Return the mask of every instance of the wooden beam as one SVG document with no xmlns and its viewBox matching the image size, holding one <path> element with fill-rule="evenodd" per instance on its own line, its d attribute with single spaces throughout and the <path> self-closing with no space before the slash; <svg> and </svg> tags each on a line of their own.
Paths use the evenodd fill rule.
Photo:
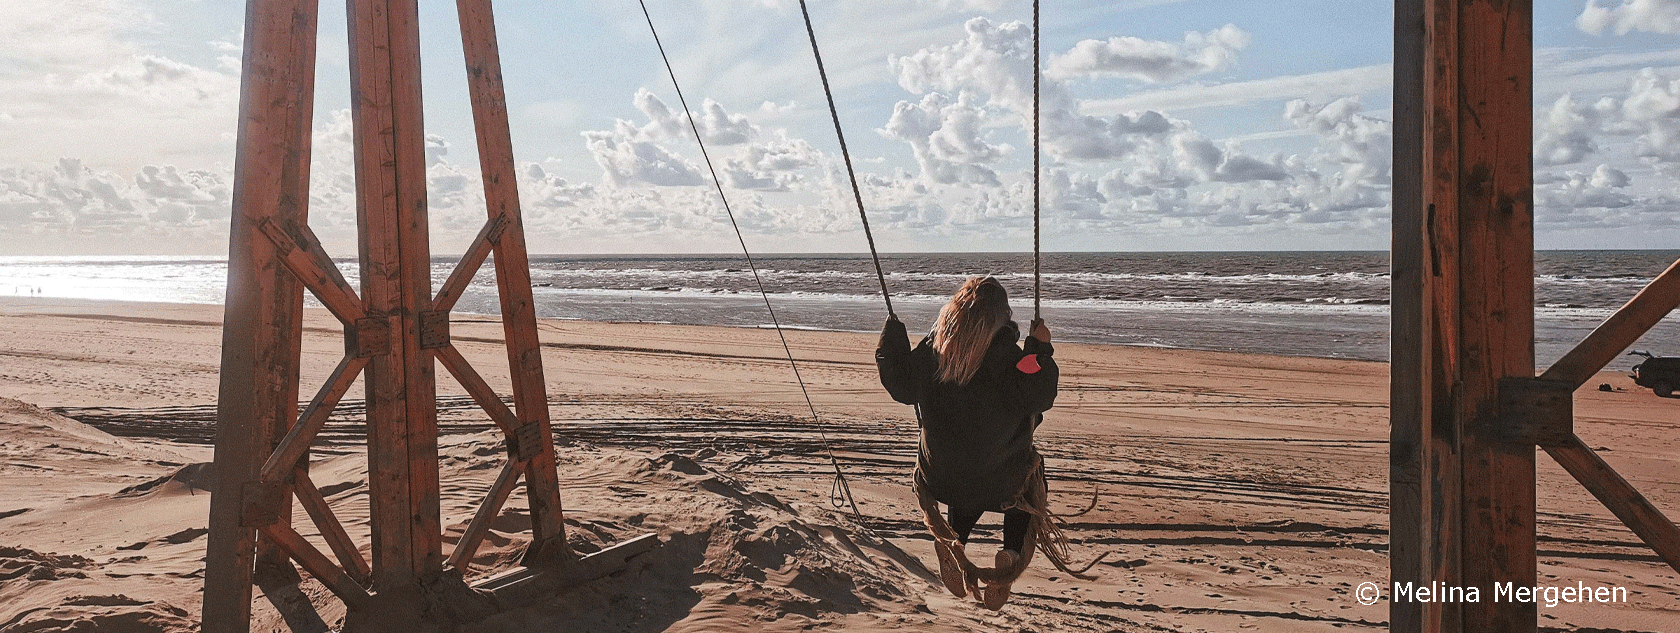
<svg viewBox="0 0 1680 633">
<path fill-rule="evenodd" d="M 1573 441 L 1562 445 L 1544 447 L 1546 451 L 1605 506 L 1648 545 L 1673 569 L 1680 572 L 1680 529 L 1577 436 Z"/>
<path fill-rule="evenodd" d="M 1396 0 L 1394 23 L 1394 90 L 1391 258 L 1390 449 L 1390 515 L 1389 538 L 1390 583 L 1425 583 L 1425 541 L 1426 519 L 1423 483 L 1426 479 L 1424 457 L 1429 422 L 1425 396 L 1429 306 L 1424 288 L 1427 277 L 1426 242 L 1423 183 L 1425 33 L 1423 0 Z M 1391 631 L 1415 633 L 1422 630 L 1422 602 L 1389 600 Z"/>
<path fill-rule="evenodd" d="M 299 290 L 280 263 L 274 246 L 261 236 L 261 224 L 276 218 L 302 221 L 306 209 L 317 19 L 316 0 L 250 0 L 247 6 L 234 183 L 214 464 L 219 474 L 211 498 L 201 627 L 207 633 L 245 633 L 249 631 L 256 532 L 240 524 L 243 485 L 256 479 L 259 461 L 289 409 L 295 408 L 295 343 Z"/>
<path fill-rule="evenodd" d="M 1502 378 L 1534 376 L 1532 86 L 1532 0 L 1467 1 L 1443 3 L 1458 15 L 1457 66 L 1446 70 L 1458 85 L 1453 105 L 1457 113 L 1457 207 L 1446 229 L 1457 231 L 1458 331 L 1454 391 L 1450 396 L 1459 428 L 1460 472 L 1460 575 L 1463 586 L 1479 588 L 1482 596 L 1492 596 L 1496 583 L 1536 584 L 1536 450 L 1533 444 L 1510 441 L 1500 421 L 1499 386 Z M 1461 631 L 1483 633 L 1534 632 L 1539 617 L 1535 603 L 1484 600 L 1461 605 Z"/>
<path fill-rule="evenodd" d="M 293 425 L 271 455 L 262 465 L 259 475 L 261 480 L 278 482 L 290 473 L 307 452 L 318 432 L 323 428 L 340 399 L 350 388 L 363 369 L 367 366 L 369 359 L 364 357 L 347 356 L 342 359 L 324 384 L 306 407 L 297 424 Z"/>
<path fill-rule="evenodd" d="M 646 534 L 614 544 L 600 551 L 550 567 L 542 568 L 515 568 L 472 584 L 473 591 L 489 597 L 497 607 L 506 610 L 526 606 L 551 597 L 573 586 L 612 574 L 627 568 L 633 559 L 663 545 L 656 534 Z"/>
<path fill-rule="evenodd" d="M 524 470 L 524 463 L 510 457 L 478 508 L 446 562 L 446 567 L 451 568 L 457 573 L 464 576 L 469 570 L 471 562 L 489 527 L 491 521 L 496 517 L 510 495 Z"/>
<path fill-rule="evenodd" d="M 399 312 L 402 324 L 403 380 L 406 407 L 409 510 L 413 543 L 411 570 L 423 579 L 442 571 L 441 512 L 436 414 L 435 367 L 431 352 L 421 347 L 420 314 L 432 310 L 432 293 L 428 203 L 428 184 L 421 76 L 421 53 L 418 0 L 393 0 L 389 1 L 391 73 L 396 189 L 395 217 L 399 247 L 400 285 Z"/>
<path fill-rule="evenodd" d="M 341 567 L 359 584 L 366 585 L 370 579 L 371 569 L 310 477 L 306 468 L 300 466 L 294 471 L 293 481 L 298 501 L 304 508 L 338 560 Z"/>
<path fill-rule="evenodd" d="M 507 219 L 503 216 L 496 216 L 489 219 L 452 271 L 450 276 L 440 288 L 433 302 L 435 311 L 450 312 L 476 275 L 484 260 L 490 255 L 507 224 Z"/>
<path fill-rule="evenodd" d="M 452 344 L 434 351 L 436 358 L 457 380 L 475 401 L 491 418 L 509 438 L 515 437 L 518 427 L 524 425 L 517 417 L 500 399 L 492 389 Z"/>
<path fill-rule="evenodd" d="M 1671 312 L 1680 304 L 1680 261 L 1677 261 L 1651 282 L 1542 375 L 1543 379 L 1570 382 L 1578 387 L 1583 385 Z"/>
<path fill-rule="evenodd" d="M 431 355 L 419 347 L 419 314 L 430 308 L 430 266 L 427 240 L 426 186 L 416 0 L 352 0 L 349 4 L 355 152 L 357 176 L 362 292 L 368 313 L 389 317 L 392 343 L 388 352 L 373 357 L 364 375 L 368 390 L 368 426 L 373 582 L 382 603 L 397 607 L 414 602 L 401 619 L 418 622 L 421 579 L 441 568 L 434 381 Z"/>
<path fill-rule="evenodd" d="M 270 537 L 308 572 L 352 609 L 366 608 L 371 600 L 370 594 L 343 570 L 331 562 L 327 557 L 294 530 L 289 524 L 276 523 L 261 528 L 264 534 Z"/>
<path fill-rule="evenodd" d="M 1424 476 L 1420 542 L 1424 549 L 1419 571 L 1424 581 L 1462 587 L 1460 571 L 1461 519 L 1460 425 L 1454 403 L 1460 332 L 1458 312 L 1460 287 L 1458 254 L 1459 124 L 1458 96 L 1459 78 L 1458 15 L 1451 2 L 1424 0 L 1424 88 L 1423 170 L 1424 242 L 1419 249 L 1426 277 L 1421 305 L 1428 315 L 1424 328 L 1422 382 L 1425 390 L 1421 404 L 1426 425 L 1422 427 L 1424 454 L 1420 456 Z M 1442 601 L 1418 604 L 1421 632 L 1460 632 L 1460 604 Z"/>
<path fill-rule="evenodd" d="M 284 264 L 321 302 L 336 317 L 347 326 L 353 326 L 357 320 L 365 317 L 359 298 L 307 226 L 289 222 L 270 220 L 262 224 L 262 232 L 276 247 Z"/>
<path fill-rule="evenodd" d="M 488 214 L 493 218 L 504 218 L 508 224 L 494 251 L 505 339 L 512 378 L 516 412 L 525 423 L 538 425 L 538 440 L 543 447 L 527 466 L 526 475 L 534 536 L 525 560 L 528 565 L 544 559 L 563 560 L 573 556 L 566 542 L 544 375 L 514 161 L 491 0 L 457 0 Z"/>
</svg>

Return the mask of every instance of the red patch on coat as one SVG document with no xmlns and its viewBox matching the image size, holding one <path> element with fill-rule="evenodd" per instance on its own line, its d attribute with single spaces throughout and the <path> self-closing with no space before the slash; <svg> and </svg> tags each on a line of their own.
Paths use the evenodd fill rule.
<svg viewBox="0 0 1680 633">
<path fill-rule="evenodd" d="M 1016 368 L 1022 372 L 1028 374 L 1035 374 L 1041 370 L 1036 354 L 1027 354 L 1017 363 Z"/>
</svg>

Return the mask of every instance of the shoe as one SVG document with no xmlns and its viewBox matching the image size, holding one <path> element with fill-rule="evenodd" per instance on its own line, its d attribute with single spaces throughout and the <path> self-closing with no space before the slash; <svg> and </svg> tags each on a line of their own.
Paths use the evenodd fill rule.
<svg viewBox="0 0 1680 633">
<path fill-rule="evenodd" d="M 942 542 L 936 539 L 935 544 L 941 581 L 948 590 L 959 599 L 968 595 L 965 589 L 966 578 L 955 552 Z"/>
<path fill-rule="evenodd" d="M 989 583 L 985 586 L 982 601 L 985 607 L 990 610 L 998 611 L 1007 603 L 1011 589 L 1011 583 L 1005 582 Z M 1006 577 L 1013 576 L 1012 572 L 1021 559 L 1021 554 L 1009 549 L 1004 549 L 999 551 L 995 558 L 995 568 L 999 574 Z"/>
</svg>

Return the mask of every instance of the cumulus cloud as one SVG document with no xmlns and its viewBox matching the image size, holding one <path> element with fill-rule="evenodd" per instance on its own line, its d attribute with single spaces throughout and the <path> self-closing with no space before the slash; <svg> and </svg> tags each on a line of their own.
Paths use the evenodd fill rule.
<svg viewBox="0 0 1680 633">
<path fill-rule="evenodd" d="M 695 114 L 695 123 L 708 146 L 727 146 L 745 143 L 754 135 L 756 129 L 744 114 L 729 112 L 720 104 L 707 97 L 702 103 L 701 111 Z M 638 89 L 633 99 L 635 106 L 649 119 L 649 123 L 638 130 L 649 139 L 670 140 L 690 137 L 694 134 L 687 116 L 681 111 L 673 108 L 646 88 Z"/>
<path fill-rule="evenodd" d="M 1652 69 L 1648 68 L 1640 71 L 1630 83 L 1628 94 L 1621 107 L 1622 121 L 1639 133 L 1637 140 L 1639 156 L 1665 163 L 1680 162 L 1680 79 L 1665 78 Z"/>
<path fill-rule="evenodd" d="M 589 131 L 583 133 L 588 151 L 603 170 L 606 181 L 615 186 L 646 184 L 662 186 L 694 186 L 706 182 L 698 166 L 646 137 L 641 131 L 620 119 L 612 131 Z"/>
<path fill-rule="evenodd" d="M 674 152 L 662 143 L 688 143 L 694 134 L 687 116 L 644 88 L 634 93 L 633 104 L 649 121 L 641 125 L 622 119 L 616 120 L 613 131 L 584 131 L 585 147 L 603 169 L 605 182 L 614 186 L 632 186 L 640 184 L 663 186 L 693 186 L 706 182 L 702 166 Z M 763 133 L 744 114 L 731 112 L 708 97 L 693 121 L 708 148 L 723 148 L 748 144 Z M 725 161 L 725 169 L 734 180 L 750 189 L 785 189 L 795 178 L 787 175 L 752 173 L 749 163 Z M 749 149 L 747 153 L 768 151 L 762 144 L 757 150 Z"/>
<path fill-rule="evenodd" d="M 1588 34 L 1599 35 L 1607 31 L 1612 31 L 1619 35 L 1635 31 L 1643 31 L 1667 34 L 1680 33 L 1680 0 L 1620 0 L 1619 4 L 1601 6 L 1598 0 L 1587 0 L 1581 13 L 1576 20 L 1577 27 Z"/>
<path fill-rule="evenodd" d="M 1572 94 L 1564 94 L 1540 116 L 1535 125 L 1535 162 L 1540 165 L 1562 165 L 1580 162 L 1598 150 L 1594 135 L 1602 130 L 1604 121 L 1615 116 L 1615 111 L 1618 107 L 1613 99 L 1605 98 L 1593 104 L 1578 104 Z"/>
<path fill-rule="evenodd" d="M 739 157 L 727 159 L 723 172 L 725 182 L 734 188 L 770 191 L 788 191 L 805 178 L 800 172 L 819 167 L 824 156 L 803 139 L 788 137 L 784 131 L 777 138 L 748 146 Z"/>
<path fill-rule="evenodd" d="M 1376 189 L 1389 184 L 1392 158 L 1392 126 L 1390 122 L 1366 116 L 1358 97 L 1345 97 L 1320 106 L 1304 100 L 1295 100 L 1286 105 L 1285 116 L 1300 129 L 1313 133 L 1320 141 L 1314 156 L 1338 168 L 1330 180 L 1332 189 L 1344 203 L 1356 200 L 1371 202 L 1376 194 Z"/>
<path fill-rule="evenodd" d="M 80 160 L 65 158 L 50 166 L 15 166 L 0 168 L 0 229 L 16 234 L 39 234 L 149 237 L 182 230 L 209 229 L 224 226 L 229 214 L 230 186 L 223 176 L 203 170 L 183 170 L 171 165 L 146 165 L 129 179 L 112 172 L 89 167 Z"/>
<path fill-rule="evenodd" d="M 1670 79 L 1648 67 L 1636 73 L 1630 81 L 1624 94 L 1605 96 L 1589 104 L 1577 102 L 1571 94 L 1565 94 L 1536 119 L 1536 163 L 1543 166 L 1569 165 L 1584 161 L 1600 151 L 1600 138 L 1633 137 L 1635 156 L 1659 165 L 1680 164 L 1680 79 Z"/>
<path fill-rule="evenodd" d="M 1379 232 L 1387 212 L 1391 139 L 1390 123 L 1366 115 L 1357 98 L 1290 102 L 1281 114 L 1318 142 L 1308 155 L 1255 156 L 1234 142 L 1209 139 L 1190 123 L 1155 110 L 1133 110 L 1102 116 L 1083 113 L 1071 90 L 1074 77 L 1124 76 L 1144 81 L 1171 81 L 1228 67 L 1249 36 L 1232 25 L 1209 32 L 1188 34 L 1182 44 L 1121 37 L 1083 42 L 1052 61 L 1053 71 L 1044 78 L 1042 96 L 1043 145 L 1051 160 L 1045 175 L 1045 203 L 1060 225 L 1101 230 L 1121 226 L 1179 231 L 1307 224 Z M 940 216 L 952 228 L 967 220 L 1017 228 L 1031 204 L 1030 194 L 1013 195 L 1017 184 L 1004 184 L 996 169 L 1006 145 L 992 137 L 1011 127 L 1026 130 L 1031 112 L 1031 31 L 1019 21 L 999 24 L 978 17 L 966 23 L 961 41 L 889 60 L 901 87 L 921 97 L 899 102 L 882 135 L 909 144 L 921 170 L 919 179 L 926 191 L 913 203 L 904 183 L 889 179 L 877 183 L 875 195 L 893 197 L 899 216 L 916 223 Z M 953 185 L 973 188 L 970 196 L 954 199 Z M 1085 170 L 1096 165 L 1108 170 L 1099 177 Z"/>
<path fill-rule="evenodd" d="M 1088 77 L 1119 77 L 1154 83 L 1165 83 L 1227 68 L 1234 62 L 1237 52 L 1250 44 L 1250 35 L 1233 25 L 1228 25 L 1206 33 L 1186 32 L 1183 43 L 1176 43 L 1132 37 L 1112 37 L 1105 41 L 1092 39 L 1080 41 L 1068 52 L 1052 56 L 1045 71 L 1048 76 L 1061 79 Z"/>
<path fill-rule="evenodd" d="M 919 102 L 899 101 L 886 125 L 876 130 L 885 137 L 908 143 L 924 177 L 934 183 L 946 184 L 963 183 L 990 185 L 1000 184 L 996 172 L 984 164 L 994 162 L 1009 152 L 1008 145 L 988 143 L 983 125 L 984 112 L 977 106 L 969 93 L 964 92 L 954 102 L 942 93 L 928 93 Z"/>
<path fill-rule="evenodd" d="M 206 164 L 231 151 L 239 82 L 237 71 L 217 66 L 202 67 L 182 61 L 191 51 L 162 53 L 148 47 L 157 26 L 146 9 L 134 0 L 9 0 L 0 13 L 0 95 L 0 144 L 11 156 L 39 163 L 61 156 L 75 156 L 96 165 L 120 164 L 127 173 L 144 161 L 135 156 L 168 154 L 174 160 Z M 212 51 L 215 45 L 205 42 L 204 51 Z M 114 136 L 124 139 L 122 143 L 109 142 Z"/>
<path fill-rule="evenodd" d="M 970 124 L 1007 117 L 1028 122 L 1033 112 L 1030 27 L 1020 22 L 994 23 L 986 18 L 974 18 L 965 23 L 965 37 L 957 43 L 926 48 L 908 56 L 888 58 L 902 88 L 923 96 L 920 102 L 901 101 L 884 133 L 913 144 L 926 177 L 935 182 L 992 183 L 996 176 L 985 164 L 997 158 L 995 151 L 937 153 L 931 139 L 924 150 L 922 139 L 944 138 L 948 149 L 971 147 L 989 150 L 1003 147 L 980 139 Z M 1130 112 L 1109 116 L 1082 115 L 1065 81 L 1050 76 L 1041 84 L 1042 145 L 1056 159 L 1094 161 L 1118 160 L 1143 147 L 1157 145 L 1186 123 L 1171 120 L 1157 111 Z M 951 92 L 956 94 L 957 116 L 945 116 L 952 106 Z"/>
</svg>

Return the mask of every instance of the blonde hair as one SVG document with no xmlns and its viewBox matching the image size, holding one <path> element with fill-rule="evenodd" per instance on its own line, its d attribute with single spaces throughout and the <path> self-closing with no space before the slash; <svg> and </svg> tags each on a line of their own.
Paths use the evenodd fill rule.
<svg viewBox="0 0 1680 633">
<path fill-rule="evenodd" d="M 1005 289 L 994 277 L 972 277 L 961 286 L 950 301 L 941 310 L 933 329 L 932 342 L 938 365 L 936 376 L 939 381 L 959 385 L 966 385 L 978 371 L 995 336 L 1013 317 Z"/>
</svg>

